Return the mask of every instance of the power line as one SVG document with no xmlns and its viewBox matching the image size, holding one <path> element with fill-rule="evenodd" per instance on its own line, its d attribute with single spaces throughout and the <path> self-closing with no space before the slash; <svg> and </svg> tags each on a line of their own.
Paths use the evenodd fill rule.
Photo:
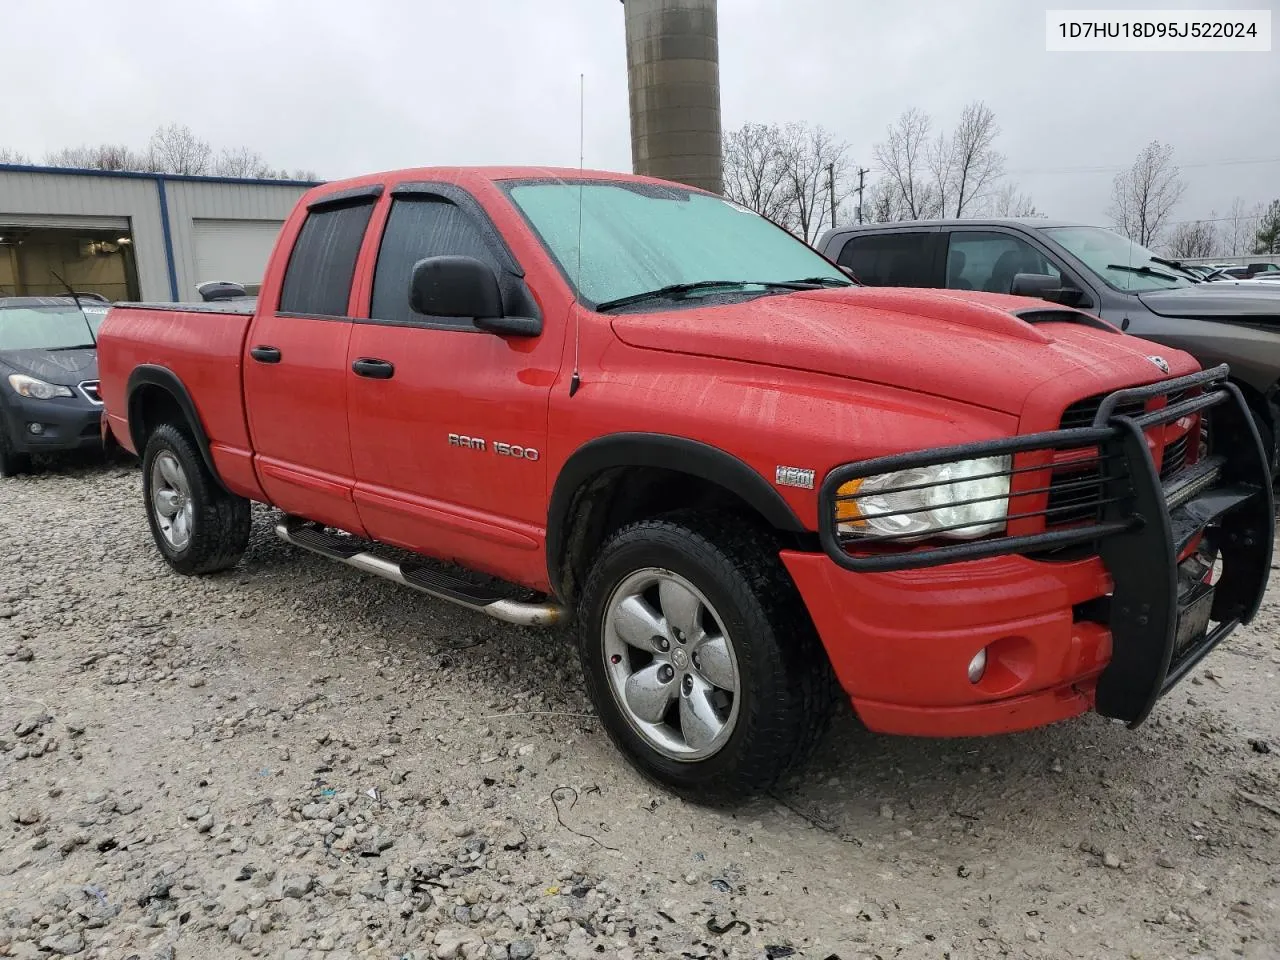
<svg viewBox="0 0 1280 960">
<path fill-rule="evenodd" d="M 1110 173 L 1129 169 L 1129 163 L 1120 165 L 1063 167 L 1059 168 L 1026 168 L 1004 171 L 1007 175 L 1083 173 Z M 1280 156 L 1271 158 L 1254 158 L 1250 159 L 1238 158 L 1176 164 L 1180 169 L 1203 168 L 1221 166 L 1280 163 Z"/>
<path fill-rule="evenodd" d="M 1243 222 L 1258 221 L 1265 215 L 1265 211 L 1263 213 L 1243 215 L 1239 217 L 1195 218 L 1178 220 L 1166 221 L 1169 225 L 1188 223 L 1200 223 Z"/>
</svg>

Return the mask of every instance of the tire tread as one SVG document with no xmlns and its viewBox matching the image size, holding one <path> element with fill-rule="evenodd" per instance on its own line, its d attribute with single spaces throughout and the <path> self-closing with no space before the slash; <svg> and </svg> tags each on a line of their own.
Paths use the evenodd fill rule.
<svg viewBox="0 0 1280 960">
<path fill-rule="evenodd" d="M 589 682 L 593 684 L 591 658 L 597 656 L 598 639 L 591 636 L 593 611 L 603 602 L 600 593 L 608 588 L 604 558 L 627 545 L 642 542 L 668 546 L 689 553 L 713 567 L 712 573 L 721 585 L 728 585 L 733 603 L 746 612 L 758 608 L 768 626 L 768 640 L 755 644 L 755 655 L 764 657 L 766 674 L 778 681 L 778 701 L 756 710 L 740 712 L 735 740 L 741 735 L 745 749 L 731 766 L 717 768 L 715 778 L 672 778 L 650 768 L 643 758 L 635 757 L 625 737 L 606 720 L 602 722 L 611 740 L 647 778 L 698 801 L 733 802 L 765 790 L 808 760 L 827 729 L 836 703 L 837 682 L 806 608 L 777 555 L 778 544 L 771 531 L 761 529 L 740 516 L 702 511 L 682 511 L 623 526 L 601 547 L 583 590 L 579 611 L 579 650 Z M 607 688 L 596 695 L 612 697 Z"/>
<path fill-rule="evenodd" d="M 149 501 L 145 504 L 153 534 L 165 558 L 177 572 L 187 575 L 211 574 L 237 565 L 248 544 L 252 523 L 250 502 L 223 489 L 209 470 L 189 433 L 173 423 L 162 423 L 148 435 L 143 465 L 144 484 L 148 483 L 153 448 L 169 447 L 181 461 L 188 478 L 196 511 L 190 545 L 180 554 L 174 554 L 166 546 L 156 526 Z"/>
</svg>

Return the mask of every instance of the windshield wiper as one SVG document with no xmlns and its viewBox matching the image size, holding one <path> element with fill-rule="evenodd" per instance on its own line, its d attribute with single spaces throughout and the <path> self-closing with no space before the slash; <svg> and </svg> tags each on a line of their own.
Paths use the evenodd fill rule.
<svg viewBox="0 0 1280 960">
<path fill-rule="evenodd" d="M 1173 259 L 1169 259 L 1154 255 L 1148 258 L 1153 262 L 1173 268 L 1184 274 L 1194 282 L 1202 282 L 1202 278 L 1191 270 L 1179 260 Z"/>
<path fill-rule="evenodd" d="M 48 352 L 69 351 L 73 350 L 92 349 L 96 348 L 96 344 L 86 344 L 82 345 L 75 345 L 46 348 Z"/>
<path fill-rule="evenodd" d="M 705 289 L 726 288 L 740 289 L 750 286 L 758 286 L 768 289 L 800 290 L 818 288 L 819 280 L 809 280 L 775 282 L 769 281 L 726 280 L 708 280 L 668 285 L 663 287 L 601 302 L 594 307 L 597 312 L 605 312 L 616 308 L 652 300 L 671 299 L 678 299 L 690 293 Z"/>
<path fill-rule="evenodd" d="M 1106 269 L 1116 270 L 1138 274 L 1152 276 L 1176 282 L 1180 278 L 1174 275 L 1161 271 L 1155 270 L 1145 265 L 1138 267 L 1116 264 L 1108 264 Z"/>
<path fill-rule="evenodd" d="M 852 281 L 828 276 L 812 277 L 791 282 L 798 284 L 837 288 L 853 286 L 856 285 Z"/>
</svg>

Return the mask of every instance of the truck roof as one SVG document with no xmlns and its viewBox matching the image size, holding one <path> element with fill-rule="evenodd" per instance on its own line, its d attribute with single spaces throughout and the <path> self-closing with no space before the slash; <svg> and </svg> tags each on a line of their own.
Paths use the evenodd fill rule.
<svg viewBox="0 0 1280 960">
<path fill-rule="evenodd" d="M 963 218 L 912 220 L 870 223 L 848 224 L 832 228 L 827 232 L 834 233 L 891 230 L 906 227 L 1004 226 L 1016 225 L 1031 228 L 1046 228 L 1088 226 L 1096 225 L 1064 220 L 1056 220 L 1040 217 L 998 217 L 996 218 Z"/>
<path fill-rule="evenodd" d="M 623 181 L 670 185 L 670 181 L 625 172 L 548 166 L 461 165 L 449 166 L 408 168 L 368 174 L 342 180 L 329 181 L 313 188 L 306 195 L 308 202 L 336 193 L 380 184 L 417 181 L 488 182 L 494 183 L 512 180 L 554 180 L 577 181 L 582 180 Z M 682 189 L 699 189 L 680 185 Z"/>
</svg>

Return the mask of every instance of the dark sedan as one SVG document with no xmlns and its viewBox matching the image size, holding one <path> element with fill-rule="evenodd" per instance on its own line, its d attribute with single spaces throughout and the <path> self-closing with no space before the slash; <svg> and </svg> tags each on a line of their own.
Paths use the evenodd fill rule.
<svg viewBox="0 0 1280 960">
<path fill-rule="evenodd" d="M 54 453 L 102 444 L 100 428 L 102 405 L 98 395 L 96 333 L 106 315 L 108 303 L 92 295 L 79 295 L 79 306 L 72 297 L 0 297 L 0 476 L 11 476 L 29 468 L 31 453 Z"/>
</svg>

